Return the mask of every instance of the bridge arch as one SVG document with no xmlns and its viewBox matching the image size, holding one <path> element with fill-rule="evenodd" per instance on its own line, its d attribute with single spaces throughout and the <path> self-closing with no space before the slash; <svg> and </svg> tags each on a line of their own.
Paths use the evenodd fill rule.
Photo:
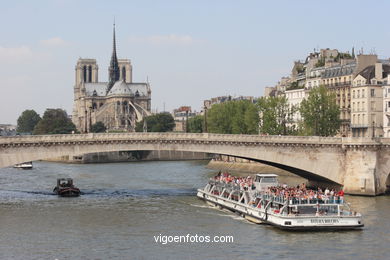
<svg viewBox="0 0 390 260">
<path fill-rule="evenodd" d="M 52 158 L 66 155 L 73 156 L 90 153 L 121 151 L 158 150 L 200 152 L 228 155 L 256 161 L 290 171 L 302 177 L 314 180 L 332 182 L 343 184 L 343 163 L 341 159 L 343 153 L 338 138 L 300 137 L 279 137 L 236 135 L 202 134 L 155 133 L 121 133 L 117 134 L 96 134 L 74 135 L 28 136 L 0 139 L 0 148 L 7 153 L 0 153 L 0 167 L 9 166 L 21 162 Z"/>
</svg>

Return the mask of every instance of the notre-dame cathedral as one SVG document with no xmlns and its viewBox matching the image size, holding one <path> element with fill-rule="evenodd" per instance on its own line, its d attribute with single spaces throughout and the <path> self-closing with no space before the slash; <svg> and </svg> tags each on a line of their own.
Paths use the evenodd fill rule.
<svg viewBox="0 0 390 260">
<path fill-rule="evenodd" d="M 98 66 L 95 59 L 78 59 L 76 67 L 76 80 L 74 88 L 74 103 L 72 121 L 80 132 L 89 132 L 92 125 L 100 121 L 105 125 L 108 130 L 113 130 L 134 131 L 136 122 L 142 121 L 143 117 L 149 115 L 151 110 L 151 90 L 148 82 L 144 83 L 134 83 L 132 80 L 132 66 L 129 59 L 118 59 L 116 51 L 115 25 L 114 23 L 113 36 L 113 49 L 109 69 L 109 82 L 98 82 Z"/>
</svg>

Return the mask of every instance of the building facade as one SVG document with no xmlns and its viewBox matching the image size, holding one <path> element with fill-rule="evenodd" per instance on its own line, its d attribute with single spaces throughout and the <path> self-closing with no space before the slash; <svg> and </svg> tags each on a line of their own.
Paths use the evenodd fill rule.
<svg viewBox="0 0 390 260">
<path fill-rule="evenodd" d="M 378 62 L 374 65 L 368 66 L 357 75 L 353 80 L 352 95 L 352 118 L 351 120 L 352 136 L 357 137 L 382 137 L 387 129 L 384 128 L 384 121 L 386 121 L 384 111 L 386 111 L 384 95 L 388 85 L 388 77 L 390 73 L 390 65 Z"/>
<path fill-rule="evenodd" d="M 387 81 L 386 81 L 384 86 L 383 87 L 383 133 L 384 137 L 389 138 L 390 136 L 390 75 L 388 75 Z"/>
<path fill-rule="evenodd" d="M 193 112 L 190 106 L 182 106 L 174 110 L 172 114 L 175 122 L 175 127 L 173 131 L 178 132 L 186 132 L 187 130 L 188 124 L 187 126 L 188 119 L 189 119 L 197 115 L 197 114 L 194 110 Z"/>
<path fill-rule="evenodd" d="M 89 132 L 92 125 L 98 122 L 102 122 L 108 130 L 135 131 L 135 124 L 143 119 L 144 116 L 150 115 L 151 107 L 151 90 L 148 82 L 137 83 L 133 82 L 131 61 L 127 59 L 118 59 L 116 49 L 115 26 L 114 24 L 113 35 L 113 48 L 109 69 L 108 67 L 109 78 L 109 82 L 98 82 L 98 72 L 99 68 L 95 59 L 84 59 L 80 58 L 77 62 L 75 69 L 74 102 L 72 120 L 80 132 Z"/>
</svg>

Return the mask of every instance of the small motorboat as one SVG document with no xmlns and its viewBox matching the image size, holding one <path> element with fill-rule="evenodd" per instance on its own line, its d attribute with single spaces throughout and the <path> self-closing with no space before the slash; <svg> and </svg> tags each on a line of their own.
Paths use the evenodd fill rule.
<svg viewBox="0 0 390 260">
<path fill-rule="evenodd" d="M 31 161 L 30 162 L 26 162 L 18 164 L 16 164 L 13 166 L 14 168 L 23 169 L 32 169 L 33 167 L 33 165 Z"/>
<path fill-rule="evenodd" d="M 75 187 L 73 183 L 73 179 L 69 178 L 59 178 L 61 179 L 57 179 L 57 185 L 54 189 L 53 192 L 60 196 L 65 197 L 75 197 L 79 196 L 81 192 L 80 191 L 77 187 Z"/>
</svg>

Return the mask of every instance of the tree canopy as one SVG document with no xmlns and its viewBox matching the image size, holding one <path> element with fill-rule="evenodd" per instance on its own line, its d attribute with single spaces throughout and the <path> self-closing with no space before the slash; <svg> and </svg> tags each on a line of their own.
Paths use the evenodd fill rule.
<svg viewBox="0 0 390 260">
<path fill-rule="evenodd" d="M 276 135 L 289 135 L 296 134 L 296 128 L 293 122 L 293 115 L 297 109 L 293 106 L 289 106 L 287 98 L 284 96 L 280 96 L 276 97 L 263 97 L 259 99 L 257 104 L 260 116 L 260 132 L 265 134 Z"/>
<path fill-rule="evenodd" d="M 256 134 L 258 130 L 258 120 L 259 122 L 258 113 L 255 104 L 247 100 L 241 100 L 239 101 L 231 101 L 213 105 L 207 112 L 207 118 L 208 132 L 212 133 L 231 134 Z"/>
<path fill-rule="evenodd" d="M 309 135 L 322 136 L 334 136 L 338 132 L 341 122 L 339 117 L 340 113 L 339 107 L 336 103 L 336 98 L 335 94 L 328 91 L 325 86 L 319 86 L 319 87 L 312 89 L 307 99 L 304 99 L 301 104 L 300 109 L 301 116 L 303 117 L 303 123 L 305 134 Z"/>
<path fill-rule="evenodd" d="M 42 118 L 35 127 L 33 133 L 37 135 L 40 134 L 65 134 L 72 133 L 72 131 L 77 131 L 75 126 L 68 117 L 66 111 L 62 109 L 46 109 L 46 110 Z"/>
<path fill-rule="evenodd" d="M 188 132 L 195 133 L 201 133 L 203 132 L 204 122 L 204 116 L 200 115 L 198 115 L 194 117 L 188 119 Z"/>
<path fill-rule="evenodd" d="M 175 125 L 174 119 L 170 113 L 166 112 L 161 112 L 163 113 L 160 113 L 145 117 L 144 120 L 141 121 L 136 124 L 136 132 L 143 132 L 144 122 L 145 119 L 146 121 L 147 127 L 147 131 L 150 132 L 167 132 L 172 131 Z"/>
<path fill-rule="evenodd" d="M 99 121 L 100 122 L 97 122 L 91 126 L 90 131 L 90 132 L 97 133 L 101 133 L 106 131 L 106 127 L 105 127 L 104 123 Z"/>
<path fill-rule="evenodd" d="M 22 133 L 32 133 L 35 127 L 41 119 L 41 118 L 38 113 L 37 113 L 33 110 L 26 110 L 22 112 L 17 121 L 17 132 Z"/>
</svg>

